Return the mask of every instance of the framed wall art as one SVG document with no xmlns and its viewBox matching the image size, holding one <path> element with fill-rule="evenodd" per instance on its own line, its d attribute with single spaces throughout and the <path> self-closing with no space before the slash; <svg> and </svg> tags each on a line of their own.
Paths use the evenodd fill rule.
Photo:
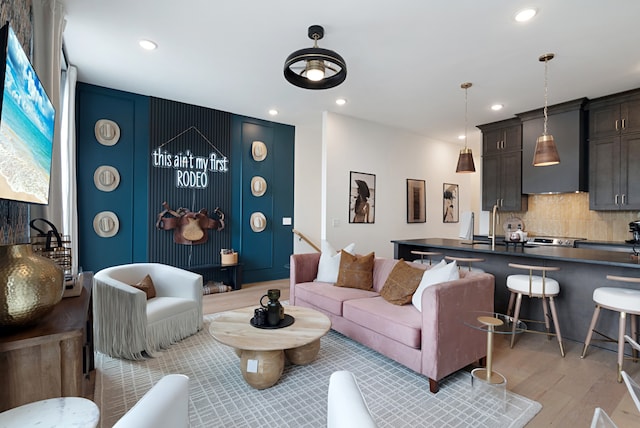
<svg viewBox="0 0 640 428">
<path fill-rule="evenodd" d="M 426 223 L 426 184 L 425 180 L 411 179 L 407 179 L 407 223 Z"/>
<path fill-rule="evenodd" d="M 351 171 L 350 174 L 349 197 L 349 223 L 375 223 L 375 175 L 371 174 Z"/>
<path fill-rule="evenodd" d="M 459 220 L 459 204 L 458 191 L 459 187 L 457 184 L 443 183 L 443 223 L 457 223 Z"/>
</svg>

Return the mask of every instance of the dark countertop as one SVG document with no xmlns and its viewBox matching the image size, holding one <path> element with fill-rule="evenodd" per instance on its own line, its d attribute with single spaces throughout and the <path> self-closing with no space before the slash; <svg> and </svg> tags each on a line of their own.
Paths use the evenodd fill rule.
<svg viewBox="0 0 640 428">
<path fill-rule="evenodd" d="M 636 268 L 640 268 L 639 260 L 631 257 L 632 251 L 628 253 L 595 249 L 542 246 L 538 247 L 525 247 L 521 244 L 511 244 L 505 245 L 503 241 L 496 240 L 495 250 L 492 250 L 490 242 L 477 241 L 473 244 L 464 243 L 465 241 L 457 239 L 431 238 L 395 240 L 390 241 L 396 246 L 401 245 L 434 248 L 449 249 L 479 253 L 502 254 L 512 256 L 518 256 L 542 259 L 567 261 L 571 262 Z"/>
</svg>

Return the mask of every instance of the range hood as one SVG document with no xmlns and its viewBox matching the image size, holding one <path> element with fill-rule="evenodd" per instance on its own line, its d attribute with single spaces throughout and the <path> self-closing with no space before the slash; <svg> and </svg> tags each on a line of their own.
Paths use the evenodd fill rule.
<svg viewBox="0 0 640 428">
<path fill-rule="evenodd" d="M 537 138 L 542 134 L 544 125 L 544 112 L 542 108 L 524 113 L 517 114 L 522 123 L 523 152 L 522 169 L 522 194 L 572 193 L 588 191 L 588 165 L 587 114 L 584 108 L 588 99 L 582 98 L 548 107 L 548 133 L 553 135 L 560 158 L 560 164 L 542 167 L 533 167 L 532 162 Z"/>
</svg>

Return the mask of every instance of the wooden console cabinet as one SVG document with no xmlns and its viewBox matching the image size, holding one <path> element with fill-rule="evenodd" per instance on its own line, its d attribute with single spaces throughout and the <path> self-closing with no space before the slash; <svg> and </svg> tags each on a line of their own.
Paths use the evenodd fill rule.
<svg viewBox="0 0 640 428">
<path fill-rule="evenodd" d="M 27 403 L 44 399 L 65 396 L 85 396 L 89 391 L 84 390 L 89 383 L 89 372 L 94 369 L 92 332 L 91 294 L 93 274 L 84 272 L 79 280 L 83 281 L 83 289 L 79 296 L 64 299 L 54 307 L 53 311 L 32 327 L 16 330 L 0 329 L 0 375 L 2 379 L 0 383 L 0 412 Z"/>
</svg>

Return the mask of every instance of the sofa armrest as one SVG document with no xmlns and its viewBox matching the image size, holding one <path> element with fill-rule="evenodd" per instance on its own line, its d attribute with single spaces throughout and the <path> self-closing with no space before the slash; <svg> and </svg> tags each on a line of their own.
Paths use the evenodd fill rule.
<svg viewBox="0 0 640 428">
<path fill-rule="evenodd" d="M 112 427 L 115 428 L 189 428 L 189 418 L 188 403 L 189 399 L 188 384 L 189 377 L 181 374 L 171 374 L 163 377 Z"/>
<path fill-rule="evenodd" d="M 422 372 L 434 381 L 438 381 L 444 377 L 486 356 L 486 334 L 464 324 L 464 316 L 470 312 L 477 311 L 494 312 L 494 302 L 495 277 L 488 273 L 478 273 L 456 280 L 435 285 L 425 289 L 422 298 Z"/>
<path fill-rule="evenodd" d="M 318 271 L 318 267 L 321 253 L 305 253 L 301 254 L 292 254 L 290 257 L 290 292 L 289 299 L 291 304 L 295 305 L 295 285 L 299 283 L 311 282 L 317 277 Z"/>
</svg>

